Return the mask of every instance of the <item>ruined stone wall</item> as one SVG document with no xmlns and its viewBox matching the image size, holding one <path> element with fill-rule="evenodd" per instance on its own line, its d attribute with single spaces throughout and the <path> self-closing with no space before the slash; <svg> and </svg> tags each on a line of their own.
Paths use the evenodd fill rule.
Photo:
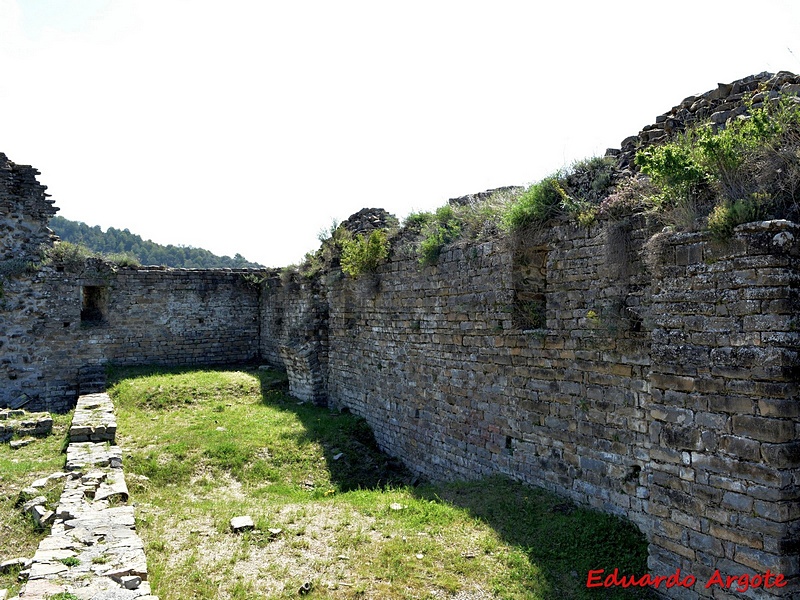
<svg viewBox="0 0 800 600">
<path fill-rule="evenodd" d="M 647 125 L 636 135 L 625 138 L 621 143 L 621 150 L 611 149 L 607 154 L 616 155 L 622 168 L 628 168 L 632 166 L 637 151 L 645 147 L 665 141 L 686 130 L 701 123 L 708 123 L 715 129 L 723 128 L 728 120 L 748 113 L 747 100 L 755 108 L 759 108 L 766 102 L 776 102 L 781 95 L 800 95 L 800 76 L 786 71 L 776 73 L 764 72 L 727 83 L 719 83 L 716 88 L 701 94 L 689 96 L 665 113 L 656 117 L 655 123 Z"/>
<path fill-rule="evenodd" d="M 54 211 L 32 171 L 0 160 L 1 243 L 3 296 L 0 311 L 0 405 L 61 409 L 75 401 L 83 373 L 101 364 L 213 364 L 262 358 L 287 369 L 291 393 L 301 399 L 349 409 L 367 418 L 381 447 L 433 479 L 474 478 L 498 472 L 555 491 L 581 503 L 630 518 L 646 533 L 650 546 L 650 571 L 667 576 L 679 568 L 699 580 L 691 590 L 669 589 L 671 598 L 795 597 L 800 594 L 800 297 L 800 226 L 783 220 L 739 226 L 730 242 L 720 245 L 701 233 L 657 233 L 641 219 L 605 220 L 587 229 L 563 221 L 517 238 L 460 244 L 447 248 L 434 266 L 423 267 L 400 243 L 376 274 L 353 280 L 335 269 L 313 278 L 262 273 L 256 286 L 251 272 L 113 268 L 105 263 L 25 265 L 51 237 L 44 222 Z M 799 82 L 780 75 L 749 78 L 684 102 L 622 147 L 620 165 L 640 146 L 663 138 L 705 113 L 726 113 L 730 99 L 769 81 L 763 100 Z M 771 572 L 787 576 L 790 586 L 740 594 L 702 587 L 718 568 L 724 576 Z M 355 225 L 368 231 L 372 211 L 362 212 Z"/>
<path fill-rule="evenodd" d="M 632 230 L 629 224 L 615 224 L 590 231 L 567 224 L 537 235 L 515 246 L 504 241 L 461 246 L 445 252 L 434 267 L 421 268 L 414 258 L 390 262 L 372 281 L 339 280 L 330 286 L 329 374 L 328 387 L 331 401 L 364 415 L 376 429 L 378 440 L 432 478 L 475 477 L 499 471 L 563 492 L 581 501 L 619 513 L 627 512 L 632 502 L 642 511 L 632 474 L 646 462 L 633 449 L 645 445 L 647 437 L 646 393 L 650 339 L 640 315 L 646 276 L 635 251 L 644 242 L 644 230 Z M 529 329 L 530 311 L 541 311 L 544 317 L 541 328 Z M 528 301 L 531 294 L 542 296 L 539 302 Z"/>
<path fill-rule="evenodd" d="M 798 329 L 800 302 L 800 227 L 785 220 L 741 225 L 729 244 L 715 244 L 699 233 L 654 237 L 651 248 L 656 266 L 652 289 L 653 330 L 651 352 L 649 414 L 648 512 L 653 518 L 650 558 L 652 568 L 670 568 L 678 564 L 706 581 L 716 567 L 727 573 L 770 571 L 794 576 L 794 594 L 798 594 L 797 577 L 800 572 L 800 402 L 798 395 L 800 333 Z M 770 597 L 762 591 L 756 597 Z"/>
<path fill-rule="evenodd" d="M 108 363 L 121 365 L 150 364 L 201 365 L 241 362 L 255 359 L 259 353 L 259 288 L 246 279 L 252 272 L 231 270 L 194 270 L 151 268 L 113 268 L 100 261 L 90 261 L 85 267 L 62 269 L 52 263 L 7 281 L 0 311 L 0 382 L 0 405 L 63 410 L 74 405 L 83 376 Z"/>
<path fill-rule="evenodd" d="M 630 518 L 640 526 L 650 541 L 650 567 L 652 574 L 692 573 L 699 581 L 692 591 L 672 590 L 670 596 L 692 598 L 712 594 L 702 586 L 718 568 L 726 575 L 772 571 L 792 579 L 792 588 L 771 589 L 776 596 L 797 594 L 800 527 L 800 405 L 798 401 L 798 226 L 784 221 L 739 227 L 732 243 L 718 245 L 699 233 L 656 233 L 636 220 L 603 223 L 588 229 L 565 223 L 522 239 L 459 245 L 444 252 L 435 266 L 423 267 L 400 251 L 374 275 L 356 279 L 330 274 L 326 281 L 328 362 L 326 388 L 303 393 L 326 393 L 332 406 L 346 407 L 368 420 L 381 446 L 421 473 L 435 479 L 474 478 L 498 472 L 557 492 L 583 504 Z M 311 300 L 309 289 L 276 287 L 264 293 L 273 319 L 296 320 Z M 262 338 L 280 339 L 283 334 L 262 320 Z"/>
<path fill-rule="evenodd" d="M 49 220 L 58 210 L 45 194 L 46 186 L 40 184 L 35 177 L 40 173 L 30 166 L 18 165 L 8 160 L 5 154 L 0 153 L 0 276 L 15 273 L 23 268 L 25 261 L 37 260 L 40 246 L 51 244 L 54 236 L 47 226 Z"/>
<path fill-rule="evenodd" d="M 318 279 L 307 279 L 297 274 L 282 279 L 278 274 L 272 274 L 263 284 L 260 318 L 261 322 L 260 354 L 268 363 L 286 369 L 289 379 L 290 393 L 299 399 L 325 405 L 327 399 L 328 329 L 328 307 L 324 289 Z"/>
</svg>

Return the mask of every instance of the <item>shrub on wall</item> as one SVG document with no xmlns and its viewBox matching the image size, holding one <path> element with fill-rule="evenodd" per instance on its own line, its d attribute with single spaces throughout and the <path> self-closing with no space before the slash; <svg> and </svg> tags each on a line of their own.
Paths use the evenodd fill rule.
<svg viewBox="0 0 800 600">
<path fill-rule="evenodd" d="M 718 240 L 728 237 L 736 225 L 756 219 L 775 217 L 789 217 L 798 213 L 797 194 L 800 189 L 800 106 L 795 96 L 786 96 L 775 102 L 766 102 L 757 107 L 751 102 L 747 103 L 749 113 L 730 118 L 724 127 L 708 123 L 696 126 L 667 143 L 638 152 L 635 161 L 641 172 L 649 176 L 658 190 L 647 199 L 656 212 L 664 213 L 679 207 L 695 207 L 703 214 L 709 214 L 708 227 Z"/>
<path fill-rule="evenodd" d="M 738 225 L 763 219 L 768 212 L 767 208 L 771 204 L 768 197 L 752 194 L 749 198 L 732 201 L 726 200 L 716 205 L 709 216 L 708 221 L 708 228 L 714 238 L 723 241 L 731 236 L 734 228 Z"/>
<path fill-rule="evenodd" d="M 433 214 L 425 218 L 426 222 L 422 230 L 423 238 L 418 247 L 419 262 L 423 265 L 430 265 L 436 262 L 443 247 L 457 239 L 461 233 L 461 225 L 452 206 L 446 205 L 436 210 Z"/>
<path fill-rule="evenodd" d="M 357 277 L 365 273 L 374 272 L 379 264 L 388 257 L 389 245 L 386 232 L 380 229 L 375 229 L 368 235 L 358 235 L 352 239 L 346 239 L 342 241 L 341 267 L 344 272 L 353 277 Z"/>
<path fill-rule="evenodd" d="M 562 195 L 559 190 L 559 175 L 552 175 L 530 186 L 514 203 L 510 204 L 503 218 L 504 225 L 510 230 L 519 229 L 538 222 L 543 222 L 559 214 L 562 200 Z"/>
<path fill-rule="evenodd" d="M 594 157 L 574 163 L 569 169 L 555 173 L 532 185 L 515 200 L 509 204 L 503 216 L 503 224 L 507 230 L 512 231 L 542 223 L 561 214 L 571 215 L 580 225 L 589 226 L 594 222 L 600 201 L 613 189 L 615 183 L 616 163 L 614 157 Z"/>
</svg>

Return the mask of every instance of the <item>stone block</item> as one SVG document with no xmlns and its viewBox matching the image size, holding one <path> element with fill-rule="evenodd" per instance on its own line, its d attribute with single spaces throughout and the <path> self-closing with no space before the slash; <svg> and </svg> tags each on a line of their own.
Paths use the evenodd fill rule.
<svg viewBox="0 0 800 600">
<path fill-rule="evenodd" d="M 236 533 L 237 533 L 253 529 L 254 527 L 254 523 L 251 517 L 247 516 L 239 516 L 231 519 L 230 524 L 231 530 Z"/>
<path fill-rule="evenodd" d="M 800 440 L 786 443 L 776 444 L 765 443 L 761 444 L 761 455 L 766 464 L 779 469 L 787 469 L 800 467 Z"/>
<path fill-rule="evenodd" d="M 758 407 L 761 417 L 792 418 L 800 417 L 800 399 L 796 398 L 783 397 L 785 398 L 763 398 L 758 400 Z M 784 385 L 787 397 L 792 392 Z"/>
<path fill-rule="evenodd" d="M 795 427 L 794 422 L 783 419 L 768 418 L 743 415 L 735 415 L 732 419 L 733 432 L 738 435 L 766 442 L 778 443 L 789 442 L 795 440 Z"/>
<path fill-rule="evenodd" d="M 662 446 L 678 450 L 701 450 L 705 447 L 701 437 L 701 430 L 693 426 L 687 427 L 683 427 L 667 424 L 662 430 L 660 438 Z"/>
<path fill-rule="evenodd" d="M 761 444 L 758 442 L 749 438 L 734 436 L 722 436 L 719 441 L 719 447 L 722 452 L 745 460 L 758 461 L 761 454 Z"/>
</svg>

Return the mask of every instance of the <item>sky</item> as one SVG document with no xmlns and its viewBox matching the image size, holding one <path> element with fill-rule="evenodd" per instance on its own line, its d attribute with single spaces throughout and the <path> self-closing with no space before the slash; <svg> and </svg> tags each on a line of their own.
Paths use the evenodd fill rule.
<svg viewBox="0 0 800 600">
<path fill-rule="evenodd" d="M 432 210 L 454 197 L 507 185 L 527 185 L 578 160 L 603 154 L 687 97 L 760 71 L 800 71 L 800 2 L 789 0 L 622 1 L 406 0 L 402 2 L 331 0 L 0 0 L 0 150 L 16 163 L 34 165 L 64 218 L 125 229 L 159 243 L 199 247 L 275 267 L 301 262 L 304 254 L 319 247 L 318 233 L 364 207 L 382 207 L 402 219 L 413 211 Z"/>
</svg>

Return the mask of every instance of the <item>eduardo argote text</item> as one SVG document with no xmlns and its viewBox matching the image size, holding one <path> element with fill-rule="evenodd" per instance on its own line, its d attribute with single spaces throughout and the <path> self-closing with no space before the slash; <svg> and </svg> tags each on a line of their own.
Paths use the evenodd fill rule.
<svg viewBox="0 0 800 600">
<path fill-rule="evenodd" d="M 697 578 L 691 574 L 682 574 L 680 568 L 670 575 L 655 575 L 645 574 L 640 576 L 630 575 L 620 575 L 618 568 L 608 573 L 603 568 L 588 571 L 586 588 L 635 587 L 649 587 L 669 589 L 675 587 L 691 588 L 698 583 Z M 707 581 L 699 582 L 706 589 L 716 587 L 739 593 L 743 593 L 751 589 L 762 589 L 781 588 L 787 585 L 784 575 L 773 573 L 768 569 L 764 574 L 752 574 L 731 575 L 723 574 L 717 568 Z"/>
</svg>

